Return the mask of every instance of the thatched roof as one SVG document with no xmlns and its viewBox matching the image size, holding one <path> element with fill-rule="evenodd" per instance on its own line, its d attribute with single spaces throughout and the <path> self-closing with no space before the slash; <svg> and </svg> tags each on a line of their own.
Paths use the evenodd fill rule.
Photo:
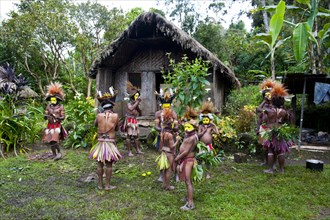
<svg viewBox="0 0 330 220">
<path fill-rule="evenodd" d="M 122 33 L 120 37 L 114 41 L 100 53 L 98 58 L 92 63 L 89 75 L 91 78 L 95 78 L 97 73 L 98 68 L 111 68 L 115 69 L 126 63 L 130 57 L 130 56 L 139 45 L 144 44 L 151 46 L 153 45 L 176 44 L 181 47 L 184 53 L 189 53 L 206 60 L 210 61 L 216 73 L 222 75 L 229 80 L 230 84 L 235 87 L 239 87 L 240 83 L 233 72 L 227 67 L 213 54 L 185 32 L 169 21 L 158 14 L 151 12 L 146 12 L 137 17 L 126 30 Z"/>
</svg>

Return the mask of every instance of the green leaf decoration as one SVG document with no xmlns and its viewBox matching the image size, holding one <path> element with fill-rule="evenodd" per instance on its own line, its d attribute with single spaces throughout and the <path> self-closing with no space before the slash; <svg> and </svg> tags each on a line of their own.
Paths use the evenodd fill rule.
<svg viewBox="0 0 330 220">
<path fill-rule="evenodd" d="M 198 182 L 202 181 L 203 177 L 203 173 L 204 173 L 202 165 L 199 165 L 197 162 L 195 163 L 194 164 L 191 177 L 193 181 L 194 182 Z"/>
</svg>

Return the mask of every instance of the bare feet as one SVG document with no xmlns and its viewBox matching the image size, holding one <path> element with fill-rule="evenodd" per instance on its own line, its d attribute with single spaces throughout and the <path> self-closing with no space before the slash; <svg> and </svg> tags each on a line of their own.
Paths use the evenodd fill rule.
<svg viewBox="0 0 330 220">
<path fill-rule="evenodd" d="M 170 191 L 174 190 L 176 188 L 174 186 L 170 186 L 168 187 L 163 187 L 165 190 Z"/>
<path fill-rule="evenodd" d="M 280 174 L 284 174 L 284 169 L 280 169 L 279 172 Z"/>
<path fill-rule="evenodd" d="M 104 189 L 103 188 L 102 184 L 101 187 L 99 184 L 98 189 L 100 190 Z"/>
<path fill-rule="evenodd" d="M 265 173 L 274 174 L 274 171 L 270 169 L 266 169 L 268 170 L 264 170 Z"/>
<path fill-rule="evenodd" d="M 61 153 L 57 153 L 55 157 L 54 158 L 55 161 L 58 160 L 62 158 L 62 154 Z"/>
<path fill-rule="evenodd" d="M 128 156 L 131 157 L 135 156 L 133 155 L 132 152 L 128 152 Z"/>
<path fill-rule="evenodd" d="M 160 177 L 156 180 L 159 182 L 163 182 L 163 177 L 162 176 L 158 176 Z"/>
<path fill-rule="evenodd" d="M 181 210 L 188 211 L 194 209 L 195 207 L 193 203 L 189 204 L 188 201 L 184 206 L 180 207 Z"/>
<path fill-rule="evenodd" d="M 108 190 L 116 189 L 118 187 L 114 186 L 106 186 L 105 189 L 105 190 L 109 191 Z"/>
<path fill-rule="evenodd" d="M 145 154 L 140 150 L 139 151 L 138 149 L 137 154 Z"/>
<path fill-rule="evenodd" d="M 186 197 L 185 197 L 181 199 L 181 203 L 182 202 L 188 203 L 186 202 L 188 201 Z"/>
</svg>

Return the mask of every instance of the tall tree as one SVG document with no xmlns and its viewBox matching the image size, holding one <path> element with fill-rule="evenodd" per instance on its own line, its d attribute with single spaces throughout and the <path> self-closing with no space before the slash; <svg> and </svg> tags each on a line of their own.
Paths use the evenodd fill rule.
<svg viewBox="0 0 330 220">
<path fill-rule="evenodd" d="M 89 69 L 92 61 L 96 58 L 96 54 L 100 51 L 107 42 L 104 37 L 105 30 L 109 28 L 113 22 L 113 17 L 119 13 L 119 10 L 116 8 L 110 11 L 104 6 L 97 3 L 91 3 L 89 0 L 88 2 L 79 4 L 77 5 L 73 5 L 70 11 L 73 19 L 75 22 L 79 30 L 74 41 L 75 51 L 71 53 L 73 59 L 71 59 L 72 65 L 75 70 L 75 73 L 83 72 L 84 76 L 83 77 L 87 79 L 88 83 L 87 88 L 87 97 L 91 96 L 92 79 L 88 77 Z M 110 33 L 114 34 L 117 33 L 113 31 Z M 75 65 L 79 63 L 81 65 Z"/>
<path fill-rule="evenodd" d="M 276 11 L 275 12 L 272 16 L 270 23 L 270 29 L 268 33 L 261 33 L 257 35 L 256 36 L 260 43 L 262 43 L 266 45 L 270 51 L 267 57 L 270 56 L 271 70 L 271 75 L 273 80 L 275 80 L 276 76 L 275 71 L 275 50 L 280 46 L 287 40 L 290 38 L 282 39 L 278 40 L 278 37 L 282 28 L 283 23 L 284 19 L 285 9 L 285 1 L 281 0 L 276 7 Z"/>
<path fill-rule="evenodd" d="M 17 12 L 12 11 L 9 15 L 9 19 L 3 22 L 1 31 L 1 35 L 6 41 L 6 46 L 16 53 L 17 60 L 34 79 L 39 87 L 40 91 L 44 93 L 44 86 L 51 81 L 56 80 L 62 75 L 66 73 L 68 69 L 64 68 L 66 52 L 72 47 L 72 41 L 77 30 L 74 25 L 70 20 L 68 10 L 69 6 L 69 2 L 65 0 L 23 0 L 18 6 Z M 74 84 L 71 81 L 70 86 L 75 90 Z"/>
</svg>

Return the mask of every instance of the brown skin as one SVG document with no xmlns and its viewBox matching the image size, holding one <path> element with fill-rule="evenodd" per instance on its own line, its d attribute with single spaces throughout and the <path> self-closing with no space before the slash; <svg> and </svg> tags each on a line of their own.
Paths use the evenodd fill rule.
<svg viewBox="0 0 330 220">
<path fill-rule="evenodd" d="M 163 146 L 168 146 L 171 150 L 172 153 L 165 152 L 166 155 L 170 165 L 169 168 L 164 171 L 163 185 L 162 186 L 164 189 L 169 190 L 173 189 L 175 188 L 170 186 L 170 181 L 171 171 L 173 171 L 175 170 L 175 166 L 174 159 L 175 155 L 174 154 L 176 145 L 179 143 L 180 139 L 179 135 L 175 143 L 174 142 L 174 135 L 168 132 L 163 132 L 162 135 L 164 136 L 163 141 Z"/>
<path fill-rule="evenodd" d="M 261 146 L 263 144 L 263 140 L 264 141 L 259 133 L 260 126 L 267 120 L 267 117 L 265 113 L 264 114 L 265 109 L 270 108 L 272 107 L 271 100 L 266 97 L 265 96 L 263 101 L 256 110 L 257 115 L 258 115 L 256 131 L 258 138 L 258 142 Z M 261 165 L 263 166 L 268 164 L 268 151 L 265 151 L 265 154 L 264 161 Z"/>
<path fill-rule="evenodd" d="M 195 153 L 194 153 L 196 145 L 197 145 L 198 141 L 195 136 L 196 135 L 192 135 L 192 136 L 184 138 L 179 150 L 179 154 L 176 156 L 175 160 L 176 164 L 187 157 L 194 157 Z M 185 182 L 187 189 L 187 201 L 189 205 L 193 205 L 193 191 L 194 191 L 191 179 L 191 175 L 194 163 L 195 162 L 190 161 L 186 163 L 185 170 Z"/>
<path fill-rule="evenodd" d="M 211 144 L 212 142 L 212 134 L 219 134 L 218 128 L 217 127 L 214 123 L 210 122 L 209 125 L 207 125 L 203 124 L 199 125 L 198 131 L 198 135 L 200 140 L 201 141 L 206 144 Z"/>
<path fill-rule="evenodd" d="M 167 146 L 171 148 L 171 150 L 175 149 L 176 143 L 175 145 L 174 141 L 175 135 L 174 137 L 173 133 L 179 131 L 178 126 L 177 115 L 173 110 L 173 120 L 167 122 L 163 120 L 162 119 L 163 110 L 160 110 L 155 113 L 155 121 L 154 119 L 156 131 L 157 130 L 162 136 L 162 132 L 164 129 L 172 131 L 172 135 L 170 138 L 172 143 L 163 143 L 162 139 L 161 138 L 159 151 L 161 152 L 162 145 L 163 146 Z M 169 168 L 168 171 L 165 171 L 165 176 L 168 176 L 168 179 L 166 179 L 167 183 L 165 183 L 165 189 L 169 189 L 169 182 L 171 171 Z M 170 167 L 175 166 L 174 161 L 174 155 L 169 155 L 169 153 L 166 153 L 168 159 L 170 163 Z M 163 179 L 162 174 L 162 170 L 160 175 L 159 180 Z M 173 122 L 174 123 L 174 127 L 172 129 L 172 127 Z M 163 187 L 164 189 L 164 184 L 165 180 L 163 182 Z"/>
<path fill-rule="evenodd" d="M 217 127 L 214 123 L 210 122 L 208 125 L 204 124 L 199 125 L 198 132 L 198 136 L 200 141 L 207 145 L 212 143 L 212 134 L 219 134 L 218 128 Z M 210 173 L 208 172 L 206 172 L 206 177 L 207 179 L 210 178 Z M 208 171 L 210 168 L 210 167 L 208 164 L 207 167 Z"/>
<path fill-rule="evenodd" d="M 61 123 L 62 119 L 63 121 L 65 117 L 65 111 L 63 105 L 57 102 L 56 104 L 48 104 L 45 111 L 44 118 L 48 120 L 48 123 L 53 124 L 57 122 Z M 50 143 L 51 148 L 53 155 L 57 160 L 61 157 L 59 143 L 60 136 L 61 134 L 55 132 L 52 134 L 45 134 L 43 138 L 43 141 Z"/>
<path fill-rule="evenodd" d="M 268 128 L 277 127 L 279 127 L 284 123 L 289 121 L 288 115 L 288 111 L 287 111 L 281 106 L 275 107 L 277 106 L 272 106 L 270 107 L 265 109 L 265 122 Z M 264 171 L 268 173 L 273 173 L 274 171 L 274 165 L 277 157 L 278 159 L 280 168 L 279 172 L 284 174 L 284 170 L 285 158 L 283 154 L 279 154 L 273 150 L 270 149 L 268 152 L 268 161 L 269 169 Z"/>
<path fill-rule="evenodd" d="M 132 95 L 131 100 L 127 105 L 127 107 L 126 114 L 131 115 L 137 117 L 140 115 L 141 115 L 141 111 L 139 107 L 139 103 L 141 102 L 141 98 L 139 97 L 134 101 Z M 131 151 L 131 139 L 135 140 L 134 141 L 134 145 L 138 154 L 142 154 L 142 153 L 139 146 L 140 146 L 138 138 L 138 136 L 132 135 L 127 135 L 126 140 L 126 145 L 128 149 L 128 156 L 133 156 L 132 152 Z M 130 129 L 132 128 L 128 128 L 126 129 Z"/>
<path fill-rule="evenodd" d="M 98 113 L 93 125 L 97 126 L 98 130 L 98 137 L 101 138 L 103 134 L 106 134 L 109 138 L 114 139 L 116 138 L 115 132 L 118 131 L 119 117 L 117 113 L 113 113 L 110 109 L 105 109 L 105 111 L 101 113 Z M 110 186 L 110 181 L 112 173 L 112 162 L 110 161 L 105 161 L 106 168 L 105 169 L 105 189 L 108 190 L 115 188 L 115 186 Z M 99 189 L 103 189 L 103 183 L 104 163 L 99 161 L 98 162 L 97 172 L 98 176 L 98 187 Z"/>
</svg>

